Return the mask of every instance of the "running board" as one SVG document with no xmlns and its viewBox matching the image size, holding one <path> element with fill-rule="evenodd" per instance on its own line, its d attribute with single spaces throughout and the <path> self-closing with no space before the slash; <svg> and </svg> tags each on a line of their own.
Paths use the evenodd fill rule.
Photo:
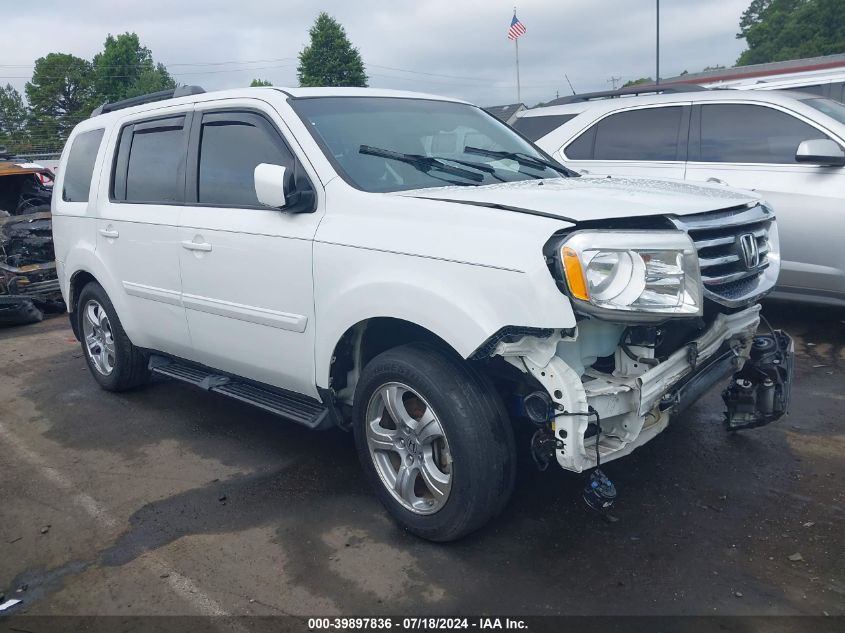
<svg viewBox="0 0 845 633">
<path fill-rule="evenodd" d="M 311 429 L 324 428 L 332 423 L 328 408 L 318 402 L 296 394 L 284 393 L 231 377 L 215 373 L 207 369 L 161 356 L 154 355 L 150 357 L 149 368 L 152 373 L 187 383 L 205 390 L 220 394 L 256 407 L 273 414 L 303 425 Z"/>
</svg>

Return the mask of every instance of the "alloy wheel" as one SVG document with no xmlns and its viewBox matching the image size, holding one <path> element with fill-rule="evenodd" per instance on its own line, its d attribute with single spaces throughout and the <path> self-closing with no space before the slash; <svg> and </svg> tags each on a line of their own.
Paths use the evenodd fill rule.
<svg viewBox="0 0 845 633">
<path fill-rule="evenodd" d="M 432 514 L 441 509 L 448 499 L 452 483 L 452 457 L 444 430 L 435 412 L 424 398 L 410 387 L 400 383 L 392 382 L 380 386 L 369 401 L 366 414 L 366 437 L 371 457 L 382 483 L 402 506 L 416 514 Z"/>
<path fill-rule="evenodd" d="M 112 373 L 116 360 L 115 344 L 110 322 L 102 305 L 95 300 L 89 300 L 84 307 L 82 321 L 84 341 L 88 356 L 96 370 L 106 377 Z"/>
</svg>

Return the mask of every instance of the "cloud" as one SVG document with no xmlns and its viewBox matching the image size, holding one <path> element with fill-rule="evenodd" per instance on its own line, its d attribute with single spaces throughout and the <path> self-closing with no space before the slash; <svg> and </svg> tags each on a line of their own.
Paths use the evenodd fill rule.
<svg viewBox="0 0 845 633">
<path fill-rule="evenodd" d="M 90 59 L 100 49 L 107 34 L 134 31 L 180 82 L 203 85 L 207 89 L 246 86 L 253 77 L 269 79 L 276 85 L 296 85 L 296 56 L 309 39 L 307 31 L 318 12 L 324 9 L 339 20 L 367 63 L 371 85 L 444 94 L 487 105 L 516 101 L 514 44 L 506 38 L 513 5 L 495 0 L 395 0 L 388 2 L 374 0 L 270 3 L 265 0 L 148 1 L 141 3 L 118 0 L 80 0 L 57 2 L 53 0 L 30 4 L 16 12 L 4 10 L 5 53 L 0 72 L 0 83 L 10 83 L 22 91 L 35 59 L 50 52 L 67 52 Z M 530 105 L 568 92 L 564 72 L 579 92 L 606 89 L 611 76 L 627 79 L 655 75 L 655 2 L 644 0 L 524 0 L 517 11 L 528 32 L 519 41 L 522 100 Z M 661 76 L 670 76 L 716 64 L 732 65 L 745 43 L 735 39 L 739 18 L 750 0 L 663 0 L 661 7 Z"/>
</svg>

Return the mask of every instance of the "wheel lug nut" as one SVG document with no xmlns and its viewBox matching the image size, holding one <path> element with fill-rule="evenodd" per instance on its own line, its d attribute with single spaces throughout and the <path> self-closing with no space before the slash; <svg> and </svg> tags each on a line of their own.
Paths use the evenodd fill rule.
<svg viewBox="0 0 845 633">
<path fill-rule="evenodd" d="M 408 455 L 407 460 L 408 464 L 412 464 L 414 460 L 414 456 L 412 455 Z"/>
</svg>

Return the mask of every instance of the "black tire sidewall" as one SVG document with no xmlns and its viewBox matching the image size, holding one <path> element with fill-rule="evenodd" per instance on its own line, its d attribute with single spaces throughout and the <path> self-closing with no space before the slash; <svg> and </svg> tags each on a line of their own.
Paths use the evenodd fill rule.
<svg viewBox="0 0 845 633">
<path fill-rule="evenodd" d="M 515 458 L 512 430 L 492 386 L 468 368 L 463 360 L 446 352 L 420 344 L 412 344 L 393 349 L 378 356 L 365 367 L 356 389 L 353 427 L 357 452 L 368 479 L 381 501 L 400 525 L 421 537 L 437 541 L 454 540 L 480 527 L 502 508 L 512 489 Z M 370 400 L 379 387 L 390 382 L 404 383 L 418 392 L 434 410 L 444 430 L 452 457 L 452 483 L 449 497 L 441 509 L 431 514 L 417 514 L 403 507 L 385 486 L 374 465 L 366 438 L 365 419 Z"/>
</svg>

